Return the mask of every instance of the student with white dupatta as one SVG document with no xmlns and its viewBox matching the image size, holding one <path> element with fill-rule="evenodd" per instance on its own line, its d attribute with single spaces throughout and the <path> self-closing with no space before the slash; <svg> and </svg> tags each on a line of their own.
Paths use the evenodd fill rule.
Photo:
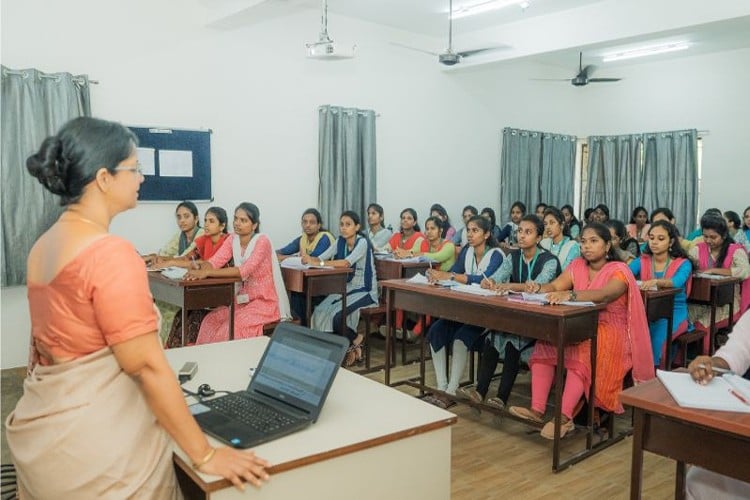
<svg viewBox="0 0 750 500">
<path fill-rule="evenodd" d="M 184 279 L 193 280 L 214 277 L 239 277 L 242 281 L 235 285 L 235 309 L 234 338 L 239 339 L 262 336 L 264 324 L 291 319 L 290 307 L 279 264 L 270 241 L 266 235 L 257 232 L 259 228 L 259 209 L 253 203 L 243 202 L 236 209 L 234 215 L 234 234 L 227 238 L 221 248 L 207 261 L 202 264 L 200 269 L 190 270 Z M 208 314 L 201 324 L 196 344 L 201 344 L 225 341 L 229 339 L 229 307 L 220 307 Z M 223 268 L 229 261 L 231 257 L 235 266 Z"/>
<path fill-rule="evenodd" d="M 481 327 L 440 319 L 431 325 L 428 335 L 438 390 L 455 395 L 468 358 L 468 351 L 472 349 L 484 330 Z M 464 284 L 479 284 L 485 277 L 493 275 L 503 262 L 504 256 L 492 234 L 493 224 L 485 217 L 478 215 L 470 218 L 466 226 L 468 244 L 462 250 L 450 271 L 428 270 L 427 274 L 430 282 L 449 280 Z M 450 403 L 439 395 L 434 395 L 424 399 L 445 409 Z M 445 369 L 448 343 L 452 345 L 452 359 L 450 381 Z"/>
</svg>

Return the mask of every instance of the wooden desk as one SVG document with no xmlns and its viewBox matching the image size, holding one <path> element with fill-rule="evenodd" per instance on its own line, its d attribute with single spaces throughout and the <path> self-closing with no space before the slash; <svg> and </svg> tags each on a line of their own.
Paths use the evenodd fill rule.
<svg viewBox="0 0 750 500">
<path fill-rule="evenodd" d="M 378 282 L 393 279 L 409 278 L 432 267 L 432 263 L 428 262 L 404 262 L 400 260 L 390 259 L 376 259 L 375 264 Z"/>
<path fill-rule="evenodd" d="M 306 303 L 306 325 L 311 326 L 312 306 L 312 296 L 326 295 L 337 293 L 342 295 L 342 332 L 346 331 L 346 288 L 348 275 L 354 271 L 350 268 L 309 268 L 305 269 L 284 267 L 282 264 L 281 269 L 284 282 L 287 292 L 305 293 Z"/>
<path fill-rule="evenodd" d="M 185 346 L 185 330 L 187 323 L 187 311 L 213 307 L 228 306 L 230 310 L 229 319 L 229 340 L 233 339 L 234 333 L 234 319 L 235 299 L 234 284 L 241 280 L 237 278 L 210 278 L 199 280 L 173 280 L 165 277 L 159 272 L 148 272 L 151 293 L 155 299 L 180 307 L 182 316 L 182 335 L 181 344 Z"/>
<path fill-rule="evenodd" d="M 685 464 L 689 463 L 750 483 L 750 414 L 692 409 L 680 407 L 657 378 L 646 383 L 628 389 L 620 395 L 622 403 L 634 408 L 634 425 L 631 479 L 631 499 L 641 499 L 643 451 L 650 451 L 677 461 L 675 498 L 681 499 L 685 497 Z"/>
<path fill-rule="evenodd" d="M 716 308 L 729 304 L 728 328 L 731 332 L 734 322 L 734 301 L 735 285 L 741 282 L 740 278 L 732 277 L 728 276 L 715 279 L 693 276 L 692 281 L 691 292 L 688 298 L 688 302 L 703 305 L 708 305 L 711 310 L 709 330 L 709 355 L 713 355 L 715 351 L 716 323 Z"/>
<path fill-rule="evenodd" d="M 666 288 L 655 290 L 641 290 L 641 294 L 646 311 L 647 321 L 652 322 L 661 319 L 667 319 L 667 328 L 666 353 L 664 357 L 664 366 L 666 370 L 671 370 L 671 346 L 673 326 L 674 301 L 676 295 L 681 290 L 677 288 Z"/>
<path fill-rule="evenodd" d="M 403 498 L 410 492 L 419 492 L 418 497 L 449 500 L 450 496 L 451 426 L 458 419 L 455 415 L 344 369 L 339 370 L 318 421 L 307 429 L 259 446 L 253 450 L 271 463 L 271 480 L 259 490 L 249 486 L 243 498 L 265 499 L 322 498 L 394 499 Z M 186 347 L 166 351 L 167 360 L 176 372 L 186 360 L 198 362 L 198 374 L 184 386 L 194 392 L 200 383 L 209 383 L 214 389 L 235 391 L 245 389 L 249 380 L 249 368 L 256 366 L 269 339 L 260 337 L 230 342 Z M 218 499 L 240 497 L 244 495 L 222 479 L 194 471 L 181 449 L 175 449 L 174 459 L 179 480 L 186 497 Z M 377 471 L 378 480 L 368 480 L 371 471 Z M 214 447 L 220 444 L 209 436 L 209 440 Z"/>
<path fill-rule="evenodd" d="M 596 338 L 599 310 L 604 309 L 605 303 L 592 306 L 551 306 L 528 304 L 510 301 L 505 297 L 496 296 L 488 297 L 453 291 L 449 289 L 432 285 L 406 283 L 405 279 L 381 282 L 386 296 L 388 334 L 386 338 L 386 353 L 389 349 L 393 331 L 393 311 L 400 309 L 491 329 L 520 335 L 548 342 L 557 347 L 558 357 L 555 375 L 555 433 L 553 449 L 553 470 L 560 471 L 590 455 L 593 449 L 593 404 L 589 405 L 589 415 L 586 451 L 560 463 L 560 430 L 564 358 L 564 346 L 591 339 L 591 365 L 592 386 L 590 392 L 590 401 L 594 400 L 594 383 L 596 372 Z M 390 385 L 390 357 L 386 356 L 385 383 Z M 424 378 L 420 381 L 424 389 Z"/>
</svg>

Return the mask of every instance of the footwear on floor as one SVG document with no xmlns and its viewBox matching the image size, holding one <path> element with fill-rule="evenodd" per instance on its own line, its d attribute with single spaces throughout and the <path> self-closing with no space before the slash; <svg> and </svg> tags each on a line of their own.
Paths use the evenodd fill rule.
<svg viewBox="0 0 750 500">
<path fill-rule="evenodd" d="M 406 341 L 410 343 L 414 343 L 418 340 L 419 336 L 415 334 L 413 330 L 407 329 L 406 332 Z"/>
<path fill-rule="evenodd" d="M 551 420 L 545 424 L 540 433 L 542 437 L 550 440 L 554 439 L 555 421 Z M 565 422 L 561 423 L 560 428 L 560 438 L 563 438 L 566 434 L 574 429 L 574 421 L 569 419 Z"/>
<path fill-rule="evenodd" d="M 458 394 L 463 397 L 472 401 L 473 402 L 478 404 L 482 402 L 484 398 L 482 396 L 475 388 L 471 386 L 463 387 L 458 388 Z"/>
<path fill-rule="evenodd" d="M 386 325 L 381 325 L 378 329 L 379 333 L 384 337 L 386 337 L 388 330 L 388 326 Z M 403 330 L 400 328 L 396 328 L 394 329 L 395 333 L 395 337 L 398 339 L 402 339 L 403 337 Z"/>
<path fill-rule="evenodd" d="M 543 422 L 542 418 L 529 408 L 515 406 L 511 406 L 508 410 L 510 414 L 519 418 L 533 422 L 541 424 Z"/>
<path fill-rule="evenodd" d="M 497 397 L 492 397 L 488 399 L 487 398 L 486 404 L 491 407 L 501 410 L 505 409 L 505 404 L 502 399 L 501 399 Z"/>
<path fill-rule="evenodd" d="M 424 401 L 438 407 L 442 409 L 447 409 L 452 407 L 456 405 L 456 402 L 442 397 L 434 394 L 424 396 L 423 401 Z"/>
</svg>

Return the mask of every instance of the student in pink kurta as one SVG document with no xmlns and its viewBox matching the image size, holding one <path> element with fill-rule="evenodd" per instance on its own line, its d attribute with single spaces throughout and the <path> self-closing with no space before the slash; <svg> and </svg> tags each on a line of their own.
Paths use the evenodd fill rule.
<svg viewBox="0 0 750 500">
<path fill-rule="evenodd" d="M 234 234 L 227 238 L 219 250 L 197 270 L 191 270 L 185 279 L 201 279 L 211 277 L 239 277 L 242 281 L 236 284 L 234 338 L 239 339 L 262 336 L 264 324 L 275 322 L 288 315 L 288 301 L 285 291 L 281 292 L 277 289 L 276 273 L 280 279 L 280 271 L 273 266 L 278 265 L 271 243 L 266 235 L 257 233 L 259 225 L 259 210 L 253 203 L 243 202 L 236 208 L 234 216 Z M 220 307 L 207 315 L 202 322 L 196 343 L 203 344 L 229 340 L 229 307 Z M 223 267 L 231 258 L 235 259 L 233 267 Z M 282 305 L 280 309 L 279 298 L 282 297 Z"/>
</svg>

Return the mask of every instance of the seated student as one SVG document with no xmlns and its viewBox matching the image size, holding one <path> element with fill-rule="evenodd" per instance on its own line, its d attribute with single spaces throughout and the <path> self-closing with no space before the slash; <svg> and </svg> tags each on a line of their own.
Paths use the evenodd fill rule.
<svg viewBox="0 0 750 500">
<path fill-rule="evenodd" d="M 592 222 L 597 222 L 603 224 L 609 220 L 610 216 L 610 212 L 608 207 L 604 204 L 598 204 L 594 209 L 592 213 L 590 218 Z"/>
<path fill-rule="evenodd" d="M 186 255 L 169 259 L 160 260 L 159 264 L 155 267 L 165 268 L 166 267 L 177 267 L 188 268 L 199 266 L 201 261 L 205 261 L 213 256 L 223 243 L 225 239 L 229 236 L 227 228 L 228 218 L 225 210 L 220 207 L 211 207 L 205 211 L 204 220 L 203 234 L 194 240 L 194 249 Z"/>
<path fill-rule="evenodd" d="M 143 256 L 148 266 L 153 266 L 158 265 L 167 258 L 179 257 L 187 255 L 195 249 L 195 239 L 203 234 L 203 230 L 200 226 L 198 209 L 194 203 L 190 201 L 183 201 L 177 205 L 175 216 L 179 230 L 157 254 L 151 254 Z"/>
<path fill-rule="evenodd" d="M 606 302 L 606 308 L 599 313 L 597 332 L 596 381 L 594 406 L 608 412 L 623 413 L 623 408 L 618 398 L 626 374 L 632 368 L 633 379 L 638 383 L 652 379 L 655 375 L 644 305 L 635 280 L 628 267 L 617 259 L 608 228 L 600 223 L 592 223 L 584 228 L 581 240 L 582 258 L 574 260 L 562 274 L 550 284 L 529 286 L 528 291 L 547 294 L 547 299 L 553 304 L 571 300 Z M 576 408 L 583 395 L 587 395 L 591 384 L 590 340 L 566 347 L 564 353 L 566 376 L 562 401 L 561 438 L 574 428 L 573 418 Z M 543 421 L 548 396 L 553 383 L 557 358 L 557 348 L 548 342 L 537 341 L 530 360 L 532 397 L 530 408 L 511 406 L 509 412 L 518 417 L 538 423 Z M 554 420 L 545 425 L 541 432 L 542 437 L 554 439 Z"/>
<path fill-rule="evenodd" d="M 650 216 L 651 223 L 657 222 L 659 220 L 664 220 L 670 223 L 676 227 L 676 220 L 673 213 L 669 208 L 664 207 L 660 207 L 654 210 L 653 210 Z M 680 244 L 685 251 L 685 252 L 689 254 L 690 250 L 694 245 L 695 243 L 680 236 L 678 239 Z M 679 235 L 679 229 L 677 234 Z"/>
<path fill-rule="evenodd" d="M 688 321 L 687 306 L 687 297 L 689 293 L 692 277 L 692 265 L 686 253 L 679 244 L 677 229 L 669 222 L 661 220 L 651 224 L 648 234 L 648 245 L 639 258 L 632 261 L 629 266 L 636 278 L 642 281 L 641 288 L 645 290 L 667 288 L 679 288 L 679 292 L 674 298 L 673 318 L 671 335 L 667 335 L 667 319 L 660 319 L 649 324 L 649 328 L 654 362 L 656 366 L 660 366 L 662 353 L 666 343 L 669 349 L 675 333 L 688 331 L 694 329 Z M 668 337 L 671 342 L 667 344 Z"/>
<path fill-rule="evenodd" d="M 571 239 L 577 240 L 579 237 L 581 229 L 581 222 L 575 217 L 574 210 L 572 206 L 568 204 L 562 206 L 560 210 L 564 217 L 565 223 L 565 228 L 567 229 L 567 233 Z"/>
<path fill-rule="evenodd" d="M 726 344 L 717 350 L 713 357 L 705 356 L 699 356 L 690 363 L 688 369 L 693 379 L 700 384 L 707 384 L 716 374 L 714 368 L 730 370 L 738 374 L 749 373 L 750 367 L 750 312 L 746 312 L 737 323 Z M 745 499 L 750 498 L 750 483 L 731 478 L 696 466 L 692 466 L 687 469 L 686 482 L 686 499 Z"/>
<path fill-rule="evenodd" d="M 454 237 L 456 232 L 455 228 L 451 225 L 449 217 L 445 208 L 441 205 L 436 203 L 431 206 L 430 211 L 430 217 L 438 217 L 442 222 L 442 233 L 441 237 L 449 241 Z"/>
<path fill-rule="evenodd" d="M 703 232 L 700 225 L 694 230 L 688 234 L 687 239 L 693 241 L 701 241 Z M 704 213 L 702 217 L 705 216 L 723 217 L 723 214 L 720 209 L 716 208 L 708 208 Z"/>
<path fill-rule="evenodd" d="M 549 207 L 548 205 L 542 202 L 541 202 L 536 205 L 535 210 L 535 215 L 541 220 L 543 220 L 545 210 Z"/>
<path fill-rule="evenodd" d="M 465 226 L 459 229 L 454 236 L 453 241 L 457 253 L 458 252 L 467 245 L 467 238 L 466 225 L 472 216 L 478 215 L 478 211 L 473 205 L 468 205 L 463 208 L 462 214 L 462 218 Z"/>
<path fill-rule="evenodd" d="M 500 228 L 496 223 L 496 215 L 494 209 L 486 207 L 481 210 L 480 215 L 484 217 L 490 221 L 491 225 L 491 232 L 496 241 L 499 241 L 498 238 L 501 232 Z"/>
<path fill-rule="evenodd" d="M 381 252 L 387 250 L 390 252 L 389 241 L 393 234 L 390 227 L 386 228 L 384 221 L 384 211 L 382 206 L 376 203 L 371 203 L 367 208 L 368 229 L 367 234 L 375 252 Z"/>
<path fill-rule="evenodd" d="M 736 316 L 741 315 L 747 308 L 750 302 L 750 265 L 747 252 L 739 245 L 733 242 L 729 235 L 726 221 L 721 217 L 714 215 L 704 215 L 700 220 L 704 241 L 696 244 L 688 254 L 698 270 L 702 273 L 739 277 L 743 280 L 742 284 L 735 285 L 734 302 L 734 311 Z M 711 310 L 710 306 L 690 303 L 688 307 L 689 318 L 696 326 L 709 327 Z M 715 320 L 718 323 L 729 318 L 729 305 L 717 308 Z M 704 344 L 704 352 L 708 352 L 708 336 Z M 740 300 L 740 290 L 742 290 L 742 296 Z"/>
<path fill-rule="evenodd" d="M 735 243 L 742 245 L 746 251 L 750 252 L 750 242 L 747 238 L 742 228 L 740 217 L 736 212 L 732 211 L 724 211 L 724 217 L 727 223 L 729 233 Z"/>
<path fill-rule="evenodd" d="M 505 225 L 497 236 L 497 240 L 501 249 L 506 252 L 511 249 L 516 247 L 517 241 L 517 237 L 516 233 L 520 222 L 522 218 L 526 213 L 526 207 L 521 201 L 515 201 L 511 207 L 510 212 L 510 221 Z"/>
<path fill-rule="evenodd" d="M 316 208 L 309 208 L 303 212 L 301 223 L 303 234 L 282 248 L 275 251 L 280 261 L 294 255 L 300 255 L 304 264 L 316 263 L 321 260 L 329 259 L 335 252 L 334 244 L 335 240 L 334 236 L 322 227 L 322 216 Z M 290 292 L 290 306 L 294 317 L 299 318 L 301 326 L 306 326 L 306 319 L 307 315 L 305 294 L 300 292 Z M 320 301 L 313 299 L 313 307 Z"/>
<path fill-rule="evenodd" d="M 743 211 L 743 224 L 742 229 L 744 233 L 747 240 L 750 241 L 750 205 Z"/>
<path fill-rule="evenodd" d="M 580 256 L 580 247 L 578 242 L 565 235 L 564 217 L 561 211 L 554 207 L 550 207 L 545 210 L 544 218 L 543 218 L 546 237 L 540 243 L 541 247 L 555 255 L 559 261 L 562 269 L 565 269 L 571 261 Z"/>
<path fill-rule="evenodd" d="M 373 252 L 368 240 L 361 231 L 362 227 L 359 215 L 352 211 L 346 211 L 341 214 L 339 225 L 340 235 L 336 242 L 336 252 L 332 259 L 323 264 L 334 267 L 351 268 L 355 271 L 348 275 L 346 298 L 346 329 L 342 331 L 341 310 L 342 294 L 330 294 L 316 308 L 312 317 L 312 328 L 319 331 L 330 332 L 347 337 L 351 345 L 344 361 L 346 367 L 362 359 L 362 347 L 363 335 L 356 332 L 360 309 L 377 305 L 378 301 L 378 291 Z"/>
<path fill-rule="evenodd" d="M 425 233 L 429 247 L 425 252 L 415 251 L 410 254 L 414 256 L 422 256 L 438 264 L 438 269 L 442 271 L 450 271 L 454 264 L 456 259 L 456 254 L 454 244 L 450 241 L 441 237 L 443 233 L 443 222 L 441 218 L 436 216 L 432 216 L 425 221 Z M 408 325 L 406 331 L 407 340 L 413 341 L 422 333 L 421 323 L 407 319 Z M 404 312 L 398 309 L 396 316 L 395 330 L 396 338 L 402 338 L 403 334 Z M 385 336 L 388 325 L 381 325 L 379 329 L 380 333 Z"/>
<path fill-rule="evenodd" d="M 559 261 L 553 254 L 539 247 L 544 229 L 542 222 L 536 215 L 526 215 L 520 222 L 518 232 L 518 248 L 509 253 L 498 270 L 489 278 L 482 281 L 482 288 L 492 288 L 498 291 L 525 291 L 527 282 L 533 281 L 538 284 L 548 283 L 558 276 L 561 270 Z M 501 380 L 497 390 L 497 397 L 488 398 L 487 404 L 502 410 L 507 404 L 511 391 L 520 368 L 520 361 L 528 362 L 535 340 L 501 332 L 494 332 L 485 341 L 480 364 L 476 389 L 470 388 L 458 389 L 464 396 L 479 404 L 485 399 L 500 356 L 503 353 L 503 368 Z"/>
<path fill-rule="evenodd" d="M 241 339 L 262 336 L 264 324 L 291 319 L 288 300 L 278 260 L 273 253 L 271 242 L 267 236 L 258 232 L 260 227 L 259 210 L 255 204 L 244 202 L 239 204 L 234 213 L 234 233 L 230 236 L 213 256 L 201 265 L 200 269 L 191 269 L 184 279 L 195 280 L 212 277 L 223 278 L 242 278 L 235 286 L 236 296 L 234 327 L 234 339 Z M 202 344 L 226 341 L 229 339 L 229 307 L 223 306 L 208 313 L 201 324 L 195 344 Z M 233 260 L 233 267 L 224 267 L 231 259 Z"/>
<path fill-rule="evenodd" d="M 305 255 L 326 259 L 335 252 L 333 246 L 335 240 L 334 236 L 329 232 L 322 228 L 322 217 L 319 211 L 314 208 L 308 208 L 302 213 L 301 224 L 303 234 L 295 238 L 284 247 L 275 251 L 280 261 L 290 256 L 297 255 Z"/>
<path fill-rule="evenodd" d="M 612 243 L 619 260 L 628 264 L 640 255 L 640 248 L 636 240 L 629 237 L 626 231 L 625 226 L 621 221 L 615 219 L 611 219 L 604 223 L 610 231 Z"/>
<path fill-rule="evenodd" d="M 419 225 L 416 211 L 411 208 L 405 208 L 400 215 L 400 231 L 394 234 L 389 241 L 389 245 L 396 257 L 401 258 L 408 257 L 410 251 L 425 251 L 428 245 Z"/>
<path fill-rule="evenodd" d="M 626 227 L 627 233 L 629 237 L 635 239 L 639 243 L 648 241 L 649 220 L 647 211 L 643 206 L 638 206 L 633 210 L 629 224 Z"/>
<path fill-rule="evenodd" d="M 591 208 L 588 208 L 584 211 L 583 226 L 587 225 L 592 222 L 594 222 L 593 217 L 594 207 L 589 207 Z"/>
<path fill-rule="evenodd" d="M 443 319 L 439 319 L 430 326 L 428 336 L 437 383 L 437 389 L 450 394 L 455 394 L 466 365 L 469 351 L 483 332 L 483 328 Z M 490 220 L 480 215 L 472 217 L 467 224 L 468 244 L 460 253 L 458 259 L 449 272 L 431 269 L 427 271 L 428 279 L 432 282 L 447 280 L 455 281 L 461 284 L 480 284 L 484 277 L 495 273 L 502 263 L 504 254 L 496 246 L 496 242 L 491 232 L 492 226 Z M 449 382 L 445 369 L 447 345 L 452 343 L 452 362 Z M 425 400 L 442 407 L 447 407 L 449 402 L 437 394 Z"/>
</svg>

